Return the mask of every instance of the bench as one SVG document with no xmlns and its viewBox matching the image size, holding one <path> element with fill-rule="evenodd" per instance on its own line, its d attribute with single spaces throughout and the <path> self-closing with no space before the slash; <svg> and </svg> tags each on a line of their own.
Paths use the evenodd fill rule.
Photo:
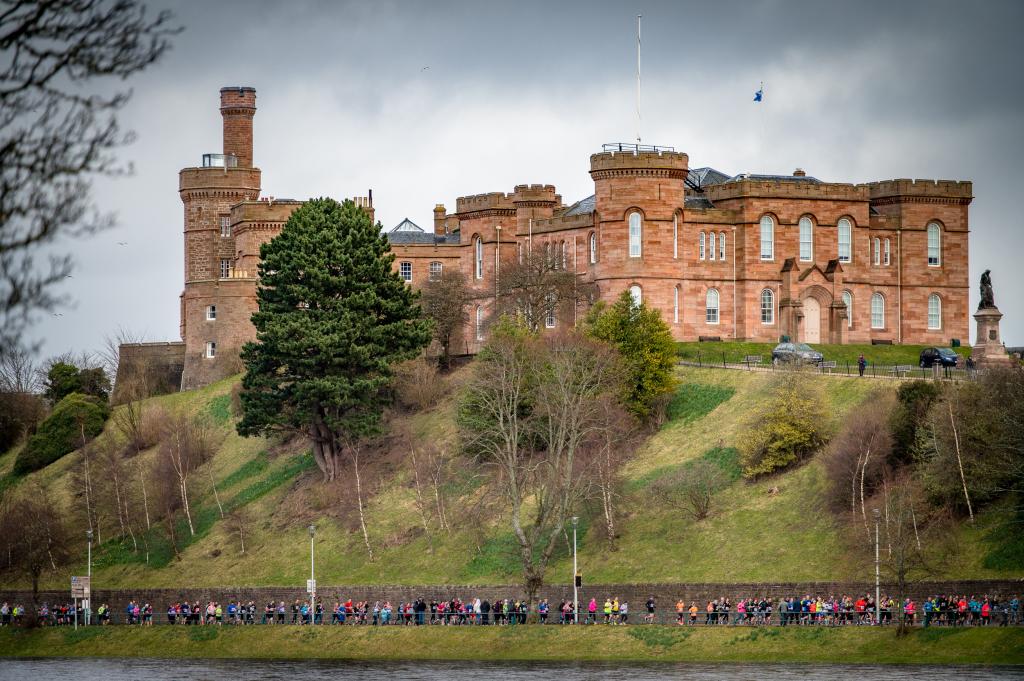
<svg viewBox="0 0 1024 681">
<path fill-rule="evenodd" d="M 743 360 L 749 369 L 752 365 L 760 365 L 762 362 L 762 355 L 746 355 Z"/>
<path fill-rule="evenodd" d="M 894 340 L 890 339 L 872 339 L 871 342 L 872 345 L 892 345 Z"/>
<path fill-rule="evenodd" d="M 721 336 L 699 336 L 698 338 L 699 342 L 721 342 Z"/>
<path fill-rule="evenodd" d="M 910 365 L 897 365 L 890 368 L 889 373 L 900 377 L 904 377 L 915 368 Z"/>
<path fill-rule="evenodd" d="M 832 370 L 837 368 L 837 362 L 833 360 L 834 361 L 822 361 L 819 366 L 823 373 L 827 370 L 830 374 Z"/>
</svg>

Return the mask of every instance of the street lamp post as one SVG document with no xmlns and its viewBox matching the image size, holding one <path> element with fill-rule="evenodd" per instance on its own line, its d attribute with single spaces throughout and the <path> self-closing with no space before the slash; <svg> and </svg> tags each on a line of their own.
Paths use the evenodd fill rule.
<svg viewBox="0 0 1024 681">
<path fill-rule="evenodd" d="M 880 625 L 880 579 L 879 526 L 880 512 L 877 508 L 872 511 L 875 523 L 875 623 Z"/>
<path fill-rule="evenodd" d="M 86 532 L 88 543 L 88 554 L 87 573 L 89 584 L 89 597 L 86 602 L 85 614 L 86 624 L 91 624 L 91 551 L 93 536 L 93 530 L 89 528 Z"/>
<path fill-rule="evenodd" d="M 571 519 L 573 527 L 573 586 L 574 600 L 573 610 L 574 624 L 578 624 L 579 608 L 578 592 L 579 576 L 577 560 L 577 533 L 578 517 L 574 515 Z"/>
<path fill-rule="evenodd" d="M 310 619 L 311 625 L 315 625 L 315 595 L 316 591 L 315 576 L 314 545 L 315 525 L 311 524 L 308 527 L 310 539 L 311 572 L 310 583 L 310 591 L 311 595 L 310 604 Z"/>
</svg>

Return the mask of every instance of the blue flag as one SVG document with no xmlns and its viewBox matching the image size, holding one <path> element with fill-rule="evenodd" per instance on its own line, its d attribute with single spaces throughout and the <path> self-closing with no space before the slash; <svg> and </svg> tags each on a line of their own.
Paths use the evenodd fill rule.
<svg viewBox="0 0 1024 681">
<path fill-rule="evenodd" d="M 762 102 L 763 100 L 763 84 L 761 88 L 755 93 L 753 101 L 756 102 Z"/>
</svg>

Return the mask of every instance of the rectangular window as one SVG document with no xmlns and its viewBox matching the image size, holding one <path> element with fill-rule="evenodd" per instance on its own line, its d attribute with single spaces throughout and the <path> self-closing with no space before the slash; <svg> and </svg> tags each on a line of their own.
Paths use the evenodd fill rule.
<svg viewBox="0 0 1024 681">
<path fill-rule="evenodd" d="M 716 237 L 714 232 L 710 232 L 708 236 L 708 260 L 713 261 L 716 259 Z"/>
<path fill-rule="evenodd" d="M 214 321 L 217 317 L 216 307 L 215 305 L 211 305 L 206 307 L 206 320 L 210 321 Z"/>
<path fill-rule="evenodd" d="M 935 225 L 929 225 L 927 233 L 927 240 L 928 262 L 928 266 L 939 266 L 941 262 L 940 253 L 941 236 L 939 228 Z"/>
<path fill-rule="evenodd" d="M 208 341 L 205 348 L 205 358 L 214 358 L 216 354 L 216 342 Z"/>
<path fill-rule="evenodd" d="M 933 330 L 941 329 L 941 301 L 938 295 L 933 294 L 928 297 L 928 329 Z"/>
<path fill-rule="evenodd" d="M 726 239 L 725 232 L 721 232 L 719 235 L 719 260 L 724 261 L 726 260 Z"/>
<path fill-rule="evenodd" d="M 400 262 L 400 275 L 403 280 L 407 282 L 412 282 L 412 262 Z"/>
<path fill-rule="evenodd" d="M 880 265 L 881 259 L 881 247 L 879 238 L 874 238 L 874 253 L 873 262 L 875 266 Z"/>
<path fill-rule="evenodd" d="M 442 263 L 437 261 L 430 262 L 429 271 L 429 276 L 430 280 L 435 281 L 439 279 L 442 273 L 443 267 Z"/>
<path fill-rule="evenodd" d="M 231 259 L 222 258 L 220 261 L 220 278 L 231 278 Z"/>
<path fill-rule="evenodd" d="M 845 263 L 851 262 L 852 246 L 852 226 L 848 219 L 843 218 L 838 221 L 838 260 Z"/>
<path fill-rule="evenodd" d="M 673 219 L 673 258 L 678 258 L 678 214 L 676 214 Z"/>
<path fill-rule="evenodd" d="M 799 256 L 801 261 L 813 261 L 813 225 L 809 218 L 802 218 L 799 222 Z"/>
<path fill-rule="evenodd" d="M 884 241 L 884 266 L 890 266 L 891 258 L 890 239 L 886 238 Z"/>
<path fill-rule="evenodd" d="M 231 225 L 229 216 L 220 216 L 220 232 L 222 237 L 230 237 L 232 233 Z"/>
<path fill-rule="evenodd" d="M 774 223 L 771 218 L 766 217 L 761 220 L 760 229 L 760 259 L 764 261 L 771 261 L 774 257 Z"/>
<path fill-rule="evenodd" d="M 639 213 L 634 212 L 629 217 L 629 257 L 633 257 L 637 258 L 641 257 L 642 250 L 641 246 L 642 240 L 642 219 Z"/>
<path fill-rule="evenodd" d="M 706 249 L 705 241 L 706 237 L 705 233 L 701 232 L 699 239 L 699 260 L 705 260 L 705 247 Z"/>
</svg>

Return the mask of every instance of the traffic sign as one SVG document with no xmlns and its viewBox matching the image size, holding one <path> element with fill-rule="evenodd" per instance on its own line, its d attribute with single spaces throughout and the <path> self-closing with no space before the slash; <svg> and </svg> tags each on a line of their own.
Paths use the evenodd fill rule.
<svg viewBox="0 0 1024 681">
<path fill-rule="evenodd" d="M 91 578 L 88 576 L 71 576 L 71 594 L 73 598 L 81 598 L 86 599 L 90 598 L 91 584 Z"/>
<path fill-rule="evenodd" d="M 307 593 L 312 594 L 316 593 L 316 579 L 307 579 L 307 585 L 306 589 Z"/>
</svg>

